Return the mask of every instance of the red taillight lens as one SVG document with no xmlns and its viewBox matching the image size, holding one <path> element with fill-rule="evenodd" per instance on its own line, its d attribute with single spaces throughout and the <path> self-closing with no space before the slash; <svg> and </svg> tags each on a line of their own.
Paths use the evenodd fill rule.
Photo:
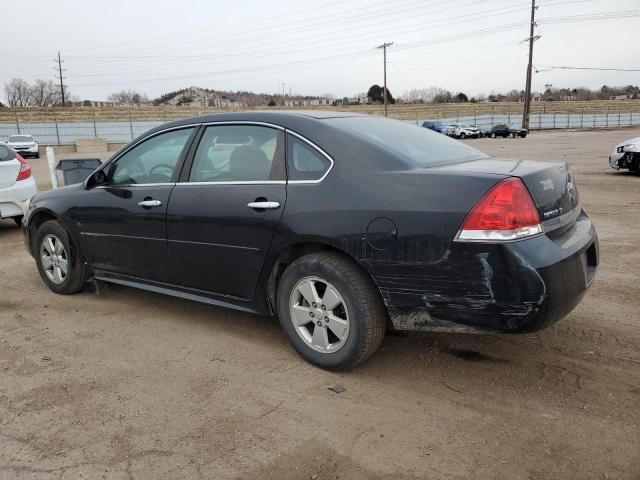
<svg viewBox="0 0 640 480">
<path fill-rule="evenodd" d="M 468 215 L 458 235 L 457 240 L 464 241 L 508 241 L 520 239 L 541 233 L 542 229 L 539 216 L 528 190 L 519 178 L 509 178 L 502 181 L 495 186 L 476 204 Z"/>
<path fill-rule="evenodd" d="M 32 170 L 30 166 L 20 155 L 16 153 L 16 158 L 20 163 L 20 169 L 16 181 L 24 180 L 30 178 L 32 174 Z"/>
</svg>

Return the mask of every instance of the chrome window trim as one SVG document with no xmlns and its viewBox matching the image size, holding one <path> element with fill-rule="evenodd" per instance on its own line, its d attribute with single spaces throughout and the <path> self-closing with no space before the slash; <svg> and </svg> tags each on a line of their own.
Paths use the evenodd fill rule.
<svg viewBox="0 0 640 480">
<path fill-rule="evenodd" d="M 107 185 L 101 185 L 94 187 L 97 188 L 105 189 L 109 188 L 113 189 L 114 188 L 130 188 L 143 187 L 166 186 L 175 186 L 174 181 L 169 183 L 151 183 L 129 184 Z"/>
<path fill-rule="evenodd" d="M 329 160 L 330 164 L 329 168 L 326 171 L 319 179 L 313 180 L 288 180 L 288 184 L 317 184 L 322 182 L 327 176 L 333 168 L 335 163 L 333 159 L 330 155 L 317 145 L 303 136 L 296 132 L 289 129 L 285 129 L 286 132 L 292 135 L 306 143 L 325 157 Z"/>
<path fill-rule="evenodd" d="M 178 182 L 174 185 L 178 186 L 189 185 L 195 186 L 216 185 L 262 185 L 277 184 L 284 185 L 288 182 L 284 180 L 269 180 L 265 181 L 234 181 L 212 182 Z"/>
<path fill-rule="evenodd" d="M 110 164 L 115 162 L 127 153 L 137 146 L 145 141 L 163 133 L 169 132 L 171 131 L 189 128 L 196 128 L 200 126 L 199 122 L 194 124 L 190 124 L 172 127 L 167 128 L 153 133 L 143 138 L 132 144 L 125 150 L 121 152 L 115 157 L 113 157 L 103 165 L 102 169 L 103 168 Z"/>
<path fill-rule="evenodd" d="M 193 124 L 171 127 L 155 132 L 145 137 L 130 145 L 116 156 L 110 159 L 91 173 L 91 175 L 99 170 L 105 170 L 107 167 L 116 162 L 133 149 L 145 141 L 163 133 L 188 128 L 197 128 L 201 125 L 198 123 L 193 123 Z M 127 188 L 131 187 L 152 186 L 164 186 L 175 185 L 174 181 L 167 183 L 132 184 L 108 185 L 99 185 L 94 188 L 114 188 L 123 187 Z"/>
<path fill-rule="evenodd" d="M 220 121 L 216 121 L 203 123 L 200 125 L 205 126 L 212 126 L 235 125 L 249 125 L 269 127 L 284 131 L 285 127 L 278 125 L 266 122 L 254 121 L 243 121 L 239 120 L 233 121 L 224 120 Z"/>
</svg>

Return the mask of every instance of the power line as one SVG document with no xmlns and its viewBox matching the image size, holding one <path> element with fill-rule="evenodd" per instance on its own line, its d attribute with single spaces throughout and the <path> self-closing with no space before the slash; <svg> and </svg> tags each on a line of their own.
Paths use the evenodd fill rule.
<svg viewBox="0 0 640 480">
<path fill-rule="evenodd" d="M 549 71 L 558 69 L 563 70 L 578 70 L 601 71 L 605 71 L 628 72 L 640 72 L 640 68 L 625 68 L 603 67 L 586 67 L 564 66 L 550 66 L 546 67 L 541 65 L 541 68 L 536 67 L 535 69 L 536 73 L 541 73 Z"/>
</svg>

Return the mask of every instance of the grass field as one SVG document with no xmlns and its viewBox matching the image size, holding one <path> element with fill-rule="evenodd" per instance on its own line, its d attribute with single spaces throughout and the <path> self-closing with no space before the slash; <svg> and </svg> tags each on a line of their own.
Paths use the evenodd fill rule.
<svg viewBox="0 0 640 480">
<path fill-rule="evenodd" d="M 8 124 L 23 123 L 64 122 L 120 121 L 171 120 L 206 114 L 233 111 L 238 109 L 225 109 L 210 107 L 165 107 L 141 106 L 139 107 L 112 107 L 22 108 L 18 109 L 0 108 L 0 123 Z M 389 105 L 389 117 L 408 120 L 466 117 L 477 115 L 522 115 L 523 104 L 518 102 L 501 102 L 499 103 L 402 104 Z M 532 103 L 531 115 L 540 113 L 579 114 L 606 114 L 640 112 L 640 100 L 621 100 L 615 101 L 538 102 Z M 375 115 L 384 115 L 383 105 L 348 105 L 346 106 L 326 106 L 306 107 L 302 109 L 347 111 Z M 254 107 L 241 110 L 293 110 L 285 107 Z"/>
</svg>

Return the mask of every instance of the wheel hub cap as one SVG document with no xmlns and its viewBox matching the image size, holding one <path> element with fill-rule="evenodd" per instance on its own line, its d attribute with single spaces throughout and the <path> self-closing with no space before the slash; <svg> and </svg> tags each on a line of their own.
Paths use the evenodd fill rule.
<svg viewBox="0 0 640 480">
<path fill-rule="evenodd" d="M 41 264 L 45 274 L 50 281 L 58 285 L 63 283 L 67 277 L 68 269 L 68 260 L 67 253 L 60 239 L 54 235 L 48 234 L 43 239 L 40 246 L 40 254 Z"/>
<path fill-rule="evenodd" d="M 290 299 L 290 318 L 300 338 L 311 348 L 322 353 L 332 353 L 338 351 L 347 341 L 350 329 L 350 323 L 347 308 L 343 298 L 337 289 L 333 285 L 319 277 L 305 277 L 294 286 Z"/>
</svg>

